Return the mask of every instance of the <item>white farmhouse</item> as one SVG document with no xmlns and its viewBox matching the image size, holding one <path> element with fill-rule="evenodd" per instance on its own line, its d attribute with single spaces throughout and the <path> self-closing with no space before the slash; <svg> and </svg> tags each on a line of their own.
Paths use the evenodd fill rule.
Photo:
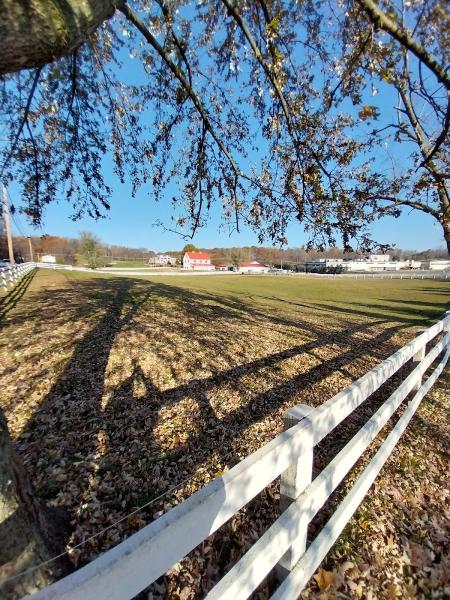
<svg viewBox="0 0 450 600">
<path fill-rule="evenodd" d="M 197 251 L 193 251 L 191 252 L 186 252 L 183 257 L 183 268 L 193 270 L 213 270 L 216 268 L 211 263 L 210 255 L 205 252 Z"/>
</svg>

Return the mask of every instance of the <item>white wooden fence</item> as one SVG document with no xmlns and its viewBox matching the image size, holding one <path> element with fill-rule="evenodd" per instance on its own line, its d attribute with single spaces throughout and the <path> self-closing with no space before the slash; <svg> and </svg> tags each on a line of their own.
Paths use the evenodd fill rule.
<svg viewBox="0 0 450 600">
<path fill-rule="evenodd" d="M 30 271 L 35 268 L 35 263 L 28 262 L 4 267 L 0 267 L 0 286 L 6 291 L 12 287 Z"/>
<path fill-rule="evenodd" d="M 316 409 L 301 405 L 290 410 L 286 417 L 286 430 L 269 443 L 164 515 L 81 569 L 32 596 L 34 600 L 104 599 L 115 600 L 131 598 L 148 586 L 217 529 L 281 474 L 282 514 L 264 534 L 206 596 L 210 600 L 218 598 L 235 600 L 246 598 L 275 567 L 284 579 L 272 598 L 296 598 L 317 568 L 348 522 L 377 476 L 425 395 L 433 385 L 445 366 L 450 353 L 450 313 L 348 387 Z M 385 382 L 411 359 L 413 370 L 368 421 L 315 479 L 311 480 L 314 447 Z M 330 519 L 307 549 L 306 536 L 308 524 L 409 394 L 412 395 L 401 417 Z"/>
<path fill-rule="evenodd" d="M 346 273 L 334 274 L 302 272 L 276 273 L 248 273 L 225 271 L 199 271 L 165 270 L 157 271 L 138 267 L 128 268 L 109 268 L 105 267 L 94 270 L 86 267 L 78 267 L 71 265 L 67 265 L 52 263 L 36 263 L 36 267 L 56 270 L 70 270 L 84 272 L 108 273 L 118 276 L 141 275 L 147 275 L 152 277 L 167 276 L 238 276 L 242 275 L 249 276 L 257 276 L 272 277 L 277 276 L 326 278 L 341 279 L 388 279 L 411 280 L 415 279 L 428 280 L 450 280 L 450 271 L 419 271 L 375 273 Z"/>
</svg>

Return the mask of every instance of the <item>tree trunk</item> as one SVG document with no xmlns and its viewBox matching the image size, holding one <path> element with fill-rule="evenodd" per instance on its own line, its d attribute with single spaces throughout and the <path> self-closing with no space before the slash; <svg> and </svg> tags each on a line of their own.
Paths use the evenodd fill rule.
<svg viewBox="0 0 450 600">
<path fill-rule="evenodd" d="M 444 237 L 446 244 L 448 254 L 450 257 L 450 220 L 449 220 L 442 222 L 442 225 L 444 233 Z"/>
<path fill-rule="evenodd" d="M 13 446 L 7 427 L 5 416 L 0 408 L 0 597 L 13 600 L 34 592 L 50 583 L 63 574 L 62 562 L 55 562 L 29 572 L 16 578 L 14 576 L 47 560 L 58 553 L 58 549 L 50 540 L 51 536 L 49 528 L 45 524 L 44 513 L 34 498 L 21 461 Z"/>
<path fill-rule="evenodd" d="M 449 191 L 445 184 L 445 180 L 439 172 L 435 178 L 437 181 L 437 191 L 440 205 L 441 213 L 439 221 L 443 229 L 444 237 L 446 244 L 448 254 L 450 257 L 450 212 Z"/>
<path fill-rule="evenodd" d="M 10 0 L 0 0 L 0 74 L 18 71 L 24 68 L 39 67 L 63 55 L 70 54 L 85 40 L 87 35 L 96 29 L 105 20 L 113 15 L 117 6 L 122 4 L 123 0 Z"/>
</svg>

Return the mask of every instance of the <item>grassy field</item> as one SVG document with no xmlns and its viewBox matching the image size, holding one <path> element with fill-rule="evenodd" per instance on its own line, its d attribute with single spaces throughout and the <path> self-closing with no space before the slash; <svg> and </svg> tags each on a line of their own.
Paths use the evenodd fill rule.
<svg viewBox="0 0 450 600">
<path fill-rule="evenodd" d="M 318 406 L 413 337 L 419 328 L 431 325 L 449 306 L 450 282 L 414 280 L 334 280 L 302 277 L 218 276 L 119 278 L 90 274 L 42 270 L 26 278 L 0 302 L 0 370 L 2 385 L 2 406 L 39 498 L 49 506 L 65 508 L 70 524 L 66 541 L 74 564 L 85 562 L 136 530 L 274 437 L 281 430 L 284 411 L 297 402 Z M 189 572 L 206 573 L 209 563 L 216 565 L 210 579 L 229 564 L 264 527 L 268 516 L 273 517 L 277 489 L 274 485 L 221 530 L 219 549 L 202 548 L 202 559 L 195 553 L 164 583 L 167 594 Z M 317 453 L 318 468 L 361 424 L 350 420 Z M 175 486 L 176 490 L 80 548 L 72 549 L 76 544 Z M 186 599 L 196 595 L 203 582 Z"/>
<path fill-rule="evenodd" d="M 135 261 L 131 260 L 127 261 L 123 260 L 125 261 L 113 261 L 107 264 L 108 267 L 117 268 L 140 268 L 149 267 L 147 261 Z"/>
</svg>

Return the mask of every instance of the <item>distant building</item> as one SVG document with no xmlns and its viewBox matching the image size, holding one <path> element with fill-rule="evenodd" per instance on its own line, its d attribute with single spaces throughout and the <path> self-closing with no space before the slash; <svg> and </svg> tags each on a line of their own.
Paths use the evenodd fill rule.
<svg viewBox="0 0 450 600">
<path fill-rule="evenodd" d="M 370 254 L 372 255 L 368 255 L 362 260 L 366 260 L 371 262 L 382 263 L 390 262 L 390 255 L 386 254 Z"/>
<path fill-rule="evenodd" d="M 243 273 L 264 273 L 269 271 L 269 267 L 263 263 L 258 261 L 254 260 L 252 261 L 246 261 L 239 264 L 239 271 Z"/>
<path fill-rule="evenodd" d="M 411 269 L 419 269 L 423 268 L 422 266 L 422 262 L 420 261 L 415 260 L 411 259 L 409 259 L 405 262 L 407 263 L 406 268 Z"/>
<path fill-rule="evenodd" d="M 437 270 L 443 270 L 450 269 L 450 260 L 440 259 L 430 259 L 432 260 L 422 262 L 422 269 Z"/>
<path fill-rule="evenodd" d="M 216 268 L 212 265 L 210 256 L 207 252 L 193 251 L 191 252 L 186 252 L 183 257 L 183 269 L 198 270 L 213 270 Z"/>
<path fill-rule="evenodd" d="M 176 264 L 176 258 L 169 255 L 163 254 L 159 254 L 155 256 L 149 258 L 148 264 L 154 266 L 168 266 L 166 265 L 175 266 Z"/>
<path fill-rule="evenodd" d="M 307 271 L 320 272 L 326 272 L 331 269 L 339 268 L 346 272 L 387 272 L 397 271 L 402 269 L 419 268 L 413 261 L 392 261 L 389 255 L 369 255 L 363 258 L 347 260 L 343 259 L 335 259 L 324 258 L 311 261 L 305 262 L 305 267 Z"/>
<path fill-rule="evenodd" d="M 46 263 L 55 264 L 56 262 L 56 257 L 53 255 L 43 255 L 40 260 L 41 260 L 42 263 Z"/>
<path fill-rule="evenodd" d="M 230 265 L 227 263 L 219 263 L 215 265 L 215 269 L 219 271 L 227 271 L 230 269 Z"/>
<path fill-rule="evenodd" d="M 324 272 L 331 268 L 341 267 L 344 271 L 344 263 L 343 259 L 339 259 L 321 258 L 323 259 L 318 259 L 311 261 L 304 262 L 306 271 L 322 271 Z"/>
</svg>

